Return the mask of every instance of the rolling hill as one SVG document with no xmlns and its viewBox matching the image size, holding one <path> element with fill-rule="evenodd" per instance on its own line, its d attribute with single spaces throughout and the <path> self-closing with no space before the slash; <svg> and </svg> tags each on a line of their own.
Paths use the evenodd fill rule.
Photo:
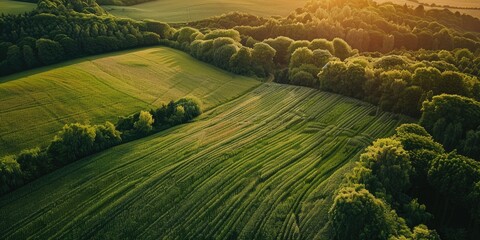
<svg viewBox="0 0 480 240">
<path fill-rule="evenodd" d="M 0 14 L 19 14 L 30 11 L 36 8 L 37 5 L 33 3 L 25 2 L 10 0 L 0 0 Z"/>
<path fill-rule="evenodd" d="M 249 13 L 259 16 L 286 15 L 296 8 L 302 7 L 308 0 L 300 0 L 296 1 L 288 0 L 283 0 L 275 1 L 275 4 L 271 4 L 265 5 L 265 1 L 257 0 L 238 1 L 234 0 L 207 0 L 193 1 L 163 0 L 161 1 L 153 1 L 131 6 L 103 6 L 108 12 L 116 16 L 123 17 L 127 17 L 139 20 L 144 19 L 153 19 L 168 22 L 182 22 L 195 21 L 234 11 Z"/>
<path fill-rule="evenodd" d="M 333 192 L 343 175 L 364 148 L 374 139 L 392 134 L 395 127 L 409 120 L 389 113 L 377 113 L 377 108 L 357 100 L 308 88 L 265 83 L 242 96 L 213 108 L 205 113 L 195 122 L 173 128 L 155 135 L 108 150 L 77 162 L 33 182 L 7 195 L 0 198 L 0 226 L 8 226 L 0 232 L 1 239 L 19 239 L 28 237 L 68 239 L 104 239 L 133 238 L 152 239 L 196 236 L 197 239 L 258 238 L 317 238 L 322 236 Z"/>
<path fill-rule="evenodd" d="M 0 126 L 0 155 L 15 153 L 22 149 L 34 147 L 51 140 L 53 136 L 66 123 L 80 122 L 101 123 L 108 120 L 115 122 L 118 116 L 124 116 L 140 110 L 156 107 L 171 100 L 175 100 L 185 96 L 195 97 L 202 100 L 203 108 L 207 109 L 239 96 L 260 83 L 254 79 L 229 73 L 196 60 L 182 52 L 162 47 L 157 47 L 84 58 L 5 77 L 0 79 L 0 118 L 3 122 Z"/>
</svg>

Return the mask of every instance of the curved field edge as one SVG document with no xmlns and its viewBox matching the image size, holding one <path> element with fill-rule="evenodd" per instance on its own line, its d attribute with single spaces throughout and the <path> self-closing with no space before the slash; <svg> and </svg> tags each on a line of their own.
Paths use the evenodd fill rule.
<svg viewBox="0 0 480 240">
<path fill-rule="evenodd" d="M 122 145 L 82 160 L 44 177 L 0 199 L 0 224 L 3 230 L 0 234 L 1 239 L 19 239 L 30 237 L 63 239 L 67 238 L 82 239 L 138 238 L 147 239 L 172 238 L 221 239 L 232 237 L 250 239 L 281 238 L 285 239 L 300 238 L 304 239 L 321 238 L 333 192 L 338 185 L 344 171 L 348 170 L 366 145 L 374 139 L 392 134 L 395 127 L 409 120 L 389 113 L 376 113 L 376 107 L 353 99 L 305 88 L 266 83 L 239 98 L 207 111 L 195 122 L 177 127 L 141 140 Z"/>
<path fill-rule="evenodd" d="M 84 58 L 9 76 L 0 79 L 0 134 L 0 156 L 17 152 L 25 148 L 29 148 L 48 143 L 64 124 L 77 122 L 97 124 L 106 121 L 116 122 L 118 116 L 123 116 L 142 110 L 159 107 L 163 103 L 185 97 L 193 97 L 200 100 L 205 110 L 240 96 L 260 84 L 258 80 L 229 73 L 197 60 L 182 52 L 164 47 L 155 47 L 146 49 L 134 50 Z"/>
<path fill-rule="evenodd" d="M 193 1 L 171 0 L 164 0 L 160 1 L 152 1 L 131 6 L 101 6 L 111 14 L 120 17 L 126 17 L 139 20 L 146 19 L 153 19 L 168 22 L 188 22 L 195 21 L 235 11 L 248 13 L 259 16 L 265 16 L 280 15 L 285 16 L 295 9 L 304 6 L 307 0 L 277 0 L 274 4 L 270 4 L 266 8 L 265 1 L 259 0 L 245 0 L 241 1 L 231 0 L 199 0 Z"/>
</svg>

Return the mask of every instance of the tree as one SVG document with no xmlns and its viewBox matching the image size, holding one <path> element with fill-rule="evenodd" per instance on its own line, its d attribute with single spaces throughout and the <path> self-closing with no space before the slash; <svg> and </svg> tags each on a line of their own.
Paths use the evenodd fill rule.
<svg viewBox="0 0 480 240">
<path fill-rule="evenodd" d="M 57 166 L 62 166 L 77 160 L 90 154 L 93 152 L 94 143 L 96 135 L 96 129 L 89 125 L 84 125 L 77 123 L 73 124 L 69 124 L 65 125 L 61 131 L 56 135 L 54 139 L 50 144 L 47 150 L 48 155 L 52 157 L 53 163 Z"/>
<path fill-rule="evenodd" d="M 428 227 L 422 224 L 416 226 L 413 231 L 413 235 L 412 236 L 413 240 L 440 240 L 440 237 L 435 230 L 429 230 Z"/>
<path fill-rule="evenodd" d="M 144 20 L 144 21 L 146 25 L 147 31 L 155 33 L 159 35 L 161 39 L 167 39 L 171 38 L 173 34 L 173 30 L 170 26 L 170 25 L 166 23 L 160 22 L 153 20 Z"/>
<path fill-rule="evenodd" d="M 11 69 L 13 69 L 13 71 L 18 71 L 24 68 L 23 54 L 22 53 L 20 49 L 17 45 L 13 45 L 9 47 L 7 51 L 6 59 Z"/>
<path fill-rule="evenodd" d="M 39 148 L 30 149 L 24 150 L 18 155 L 16 160 L 20 164 L 22 173 L 23 172 L 25 180 L 28 181 L 32 180 L 49 172 L 52 168 L 51 164 L 51 160 L 48 156 L 45 151 L 43 151 Z"/>
<path fill-rule="evenodd" d="M 22 173 L 20 166 L 14 157 L 15 156 L 6 156 L 2 158 L 0 158 L 0 195 L 10 191 L 16 187 L 22 184 L 23 184 Z"/>
<path fill-rule="evenodd" d="M 368 147 L 365 153 L 360 156 L 360 164 L 372 170 L 372 174 L 377 178 L 381 185 L 381 187 L 385 189 L 386 193 L 395 196 L 407 189 L 410 185 L 410 176 L 412 169 L 408 153 L 404 149 L 400 141 L 387 138 L 385 139 L 379 139 L 374 142 L 373 145 Z M 382 189 L 374 189 L 370 187 L 376 185 L 376 183 L 372 184 L 366 183 L 367 189 L 374 192 L 381 190 Z"/>
<path fill-rule="evenodd" d="M 255 65 L 257 71 L 257 75 L 261 77 L 265 77 L 269 75 L 271 73 L 273 73 L 273 68 L 274 64 L 273 59 L 276 53 L 276 50 L 274 49 L 269 45 L 265 43 L 256 43 L 254 46 L 252 53 L 252 59 Z"/>
<path fill-rule="evenodd" d="M 152 126 L 154 122 L 154 120 L 152 116 L 149 112 L 145 111 L 141 111 L 139 117 L 138 122 L 137 120 L 134 124 L 134 128 L 138 134 L 145 135 L 149 133 L 153 128 Z"/>
<path fill-rule="evenodd" d="M 122 140 L 120 131 L 116 130 L 115 126 L 110 122 L 107 121 L 105 124 L 101 125 L 97 125 L 95 126 L 95 130 L 94 151 L 97 152 L 103 150 L 121 143 Z"/>
<path fill-rule="evenodd" d="M 49 39 L 39 38 L 36 43 L 36 47 L 38 51 L 38 56 L 40 60 L 43 64 L 47 65 L 59 62 L 60 61 L 64 58 L 64 53 L 63 48 L 59 43 Z"/>
<path fill-rule="evenodd" d="M 425 91 L 433 90 L 435 89 L 435 92 L 439 92 L 435 88 L 437 84 L 436 82 L 441 80 L 441 73 L 437 68 L 431 67 L 419 67 L 421 68 L 417 68 L 412 76 L 412 80 L 413 84 L 419 86 Z"/>
<path fill-rule="evenodd" d="M 395 232 L 395 224 L 388 208 L 384 202 L 377 198 L 361 185 L 354 185 L 340 189 L 335 197 L 334 202 L 329 211 L 329 219 L 332 226 L 333 234 L 334 239 L 340 240 L 345 239 L 387 239 Z"/>
<path fill-rule="evenodd" d="M 252 72 L 252 68 L 251 64 L 252 58 L 252 50 L 246 47 L 242 47 L 231 57 L 230 62 L 230 69 L 235 73 L 245 75 L 250 75 Z"/>
<path fill-rule="evenodd" d="M 236 54 L 238 50 L 237 46 L 232 44 L 228 44 L 222 46 L 215 50 L 214 57 L 214 64 L 219 67 L 228 70 L 230 65 L 230 60 L 232 56 Z"/>
<path fill-rule="evenodd" d="M 296 49 L 291 56 L 289 66 L 290 70 L 291 69 L 298 67 L 299 67 L 304 64 L 312 64 L 313 62 L 313 53 L 309 48 L 305 47 L 301 47 Z"/>
<path fill-rule="evenodd" d="M 32 48 L 28 45 L 24 45 L 23 48 L 23 58 L 25 62 L 25 66 L 28 68 L 32 68 L 38 66 L 39 64 L 37 59 L 34 53 Z"/>
<path fill-rule="evenodd" d="M 352 50 L 350 46 L 344 40 L 339 38 L 335 38 L 332 43 L 333 43 L 334 51 L 335 56 L 341 59 L 342 61 L 351 56 L 352 52 Z"/>
<path fill-rule="evenodd" d="M 274 39 L 267 39 L 262 42 L 266 43 L 276 50 L 276 54 L 274 58 L 274 62 L 280 65 L 285 65 L 288 63 L 289 55 L 288 49 L 291 44 L 294 40 L 291 39 L 287 37 L 285 37 L 281 36 Z"/>
</svg>

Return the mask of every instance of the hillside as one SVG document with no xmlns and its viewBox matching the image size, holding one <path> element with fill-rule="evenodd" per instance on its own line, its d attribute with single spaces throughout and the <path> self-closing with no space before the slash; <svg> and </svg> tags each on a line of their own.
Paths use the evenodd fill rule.
<svg viewBox="0 0 480 240">
<path fill-rule="evenodd" d="M 0 14 L 19 14 L 30 11 L 36 8 L 36 4 L 32 3 L 16 1 L 12 0 L 0 0 Z"/>
<path fill-rule="evenodd" d="M 162 47 L 151 48 L 85 58 L 0 78 L 0 118 L 3 122 L 0 126 L 0 155 L 17 152 L 25 148 L 30 148 L 50 141 L 55 133 L 66 123 L 79 122 L 101 123 L 107 120 L 116 121 L 117 117 L 153 107 L 157 107 L 161 104 L 185 96 L 197 97 L 201 100 L 204 108 L 210 108 L 242 94 L 260 83 L 251 78 L 234 75 L 193 59 L 188 55 L 178 51 Z"/>
<path fill-rule="evenodd" d="M 406 120 L 387 113 L 380 113 L 375 117 L 376 107 L 350 98 L 306 88 L 266 83 L 243 96 L 204 113 L 198 121 L 169 130 L 141 140 L 122 145 L 72 164 L 40 179 L 0 199 L 0 226 L 9 226 L 0 234 L 2 239 L 16 239 L 34 235 L 40 238 L 116 238 L 139 237 L 145 239 L 156 239 L 164 237 L 194 236 L 223 239 L 236 236 L 249 239 L 273 237 L 292 238 L 300 236 L 309 239 L 320 236 L 327 219 L 327 212 L 330 205 L 332 192 L 337 186 L 342 174 L 373 139 L 392 134 L 395 127 Z"/>
<path fill-rule="evenodd" d="M 103 6 L 108 12 L 116 16 L 123 17 L 127 17 L 140 20 L 143 19 L 153 19 L 168 22 L 182 22 L 195 21 L 235 11 L 253 14 L 258 16 L 287 15 L 293 10 L 304 5 L 308 0 L 302 0 L 295 1 L 289 0 L 283 0 L 275 1 L 275 4 L 270 4 L 265 7 L 265 1 L 257 0 L 238 1 L 234 0 L 210 0 L 188 1 L 166 0 L 160 1 L 152 1 L 127 7 L 123 6 Z"/>
</svg>

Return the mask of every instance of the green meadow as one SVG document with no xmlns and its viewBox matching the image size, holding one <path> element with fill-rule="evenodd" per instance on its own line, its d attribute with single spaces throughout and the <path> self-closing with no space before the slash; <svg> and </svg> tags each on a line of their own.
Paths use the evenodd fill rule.
<svg viewBox="0 0 480 240">
<path fill-rule="evenodd" d="M 19 14 L 30 11 L 36 8 L 36 4 L 32 3 L 18 1 L 10 0 L 0 0 L 0 14 Z"/>
<path fill-rule="evenodd" d="M 187 96 L 200 99 L 204 109 L 208 109 L 244 94 L 248 90 L 260 84 L 258 80 L 232 74 L 196 60 L 182 52 L 162 47 L 156 47 L 84 58 L 0 78 L 0 118 L 2 122 L 0 126 L 0 155 L 15 153 L 23 149 L 42 145 L 49 142 L 64 124 L 77 122 L 84 123 L 102 123 L 106 121 L 116 122 L 117 117 L 160 106 L 161 104 Z"/>
<path fill-rule="evenodd" d="M 169 22 L 183 22 L 194 21 L 234 11 L 243 12 L 253 14 L 258 16 L 287 15 L 295 9 L 304 5 L 308 0 L 280 0 L 270 3 L 259 0 L 248 0 L 244 1 L 230 0 L 207 0 L 189 1 L 167 0 L 159 0 L 130 6 L 102 6 L 111 14 L 121 17 L 127 17 L 135 19 L 152 19 Z"/>
<path fill-rule="evenodd" d="M 29 237 L 66 239 L 120 239 L 130 238 L 153 239 L 187 238 L 193 236 L 208 239 L 224 239 L 236 237 L 244 239 L 293 238 L 313 239 L 322 237 L 332 199 L 332 194 L 342 177 L 363 150 L 372 140 L 392 134 L 395 127 L 409 120 L 394 114 L 378 112 L 376 107 L 356 100 L 307 88 L 265 83 L 242 96 L 219 105 L 207 111 L 194 122 L 176 127 L 146 138 L 116 147 L 74 163 L 41 178 L 7 195 L 0 198 L 0 226 L 7 226 L 0 234 L 1 239 L 20 239 Z M 215 99 L 224 99 L 232 95 L 231 90 L 224 89 L 202 99 L 215 106 Z"/>
</svg>

